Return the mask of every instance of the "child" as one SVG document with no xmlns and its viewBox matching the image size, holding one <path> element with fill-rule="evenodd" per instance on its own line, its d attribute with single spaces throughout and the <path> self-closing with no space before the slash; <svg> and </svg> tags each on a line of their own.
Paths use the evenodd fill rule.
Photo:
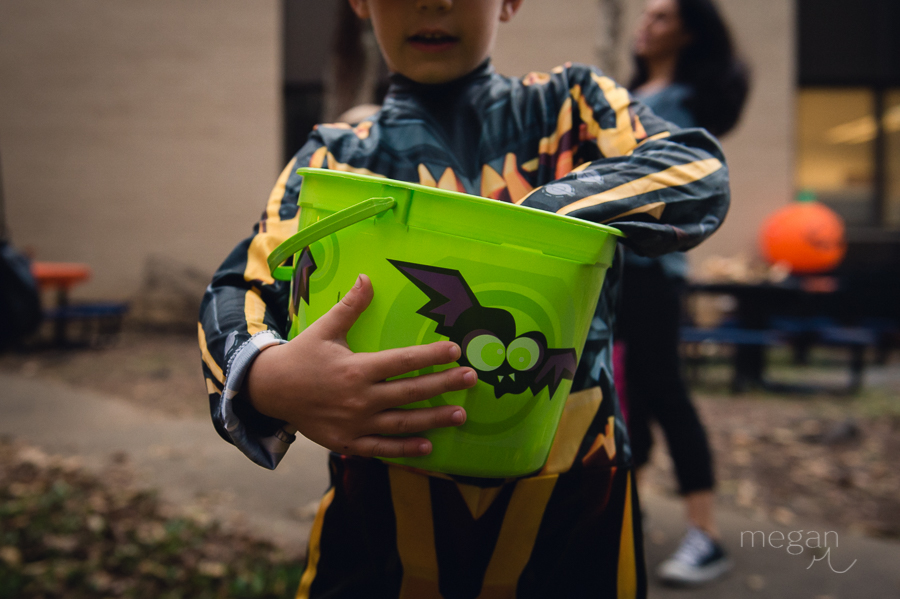
<svg viewBox="0 0 900 599">
<path fill-rule="evenodd" d="M 238 246 L 218 270 L 202 304 L 199 335 L 214 421 L 218 432 L 261 466 L 275 468 L 298 432 L 330 449 L 331 488 L 324 497 L 311 533 L 307 565 L 297 597 L 507 598 L 644 597 L 646 592 L 638 508 L 630 470 L 630 449 L 617 405 L 610 369 L 611 329 L 620 265 L 610 270 L 549 461 L 540 474 L 515 480 L 463 479 L 390 466 L 370 456 L 427 455 L 432 447 L 424 438 L 387 436 L 463 424 L 466 412 L 456 405 L 410 411 L 392 408 L 477 384 L 471 367 L 386 382 L 388 378 L 429 366 L 454 362 L 462 350 L 451 342 L 359 355 L 348 350 L 344 336 L 377 291 L 363 273 L 333 309 L 290 342 L 284 342 L 289 286 L 273 280 L 265 264 L 268 253 L 298 228 L 299 166 L 309 166 L 372 174 L 451 189 L 614 225 L 628 235 L 624 243 L 646 256 L 693 247 L 720 226 L 728 205 L 727 171 L 719 145 L 702 130 L 678 130 L 630 100 L 627 92 L 592 68 L 570 65 L 519 80 L 496 75 L 488 59 L 498 24 L 513 17 L 522 0 L 349 0 L 359 17 L 371 18 L 379 45 L 391 72 L 391 87 L 381 111 L 359 125 L 321 125 L 282 173 L 253 235 Z"/>
</svg>

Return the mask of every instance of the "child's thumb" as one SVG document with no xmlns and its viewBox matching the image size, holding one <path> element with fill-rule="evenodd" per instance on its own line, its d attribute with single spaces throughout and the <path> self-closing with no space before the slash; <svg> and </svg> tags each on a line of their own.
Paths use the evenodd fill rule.
<svg viewBox="0 0 900 599">
<path fill-rule="evenodd" d="M 320 326 L 323 337 L 330 339 L 345 339 L 347 334 L 360 315 L 369 305 L 373 296 L 373 291 L 370 279 L 364 274 L 360 274 L 352 288 L 324 315 L 315 323 Z"/>
</svg>

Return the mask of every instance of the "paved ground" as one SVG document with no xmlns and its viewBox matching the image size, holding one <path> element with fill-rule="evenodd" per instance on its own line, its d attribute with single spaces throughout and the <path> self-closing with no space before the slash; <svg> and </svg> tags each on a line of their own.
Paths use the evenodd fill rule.
<svg viewBox="0 0 900 599">
<path fill-rule="evenodd" d="M 326 450 L 303 438 L 297 440 L 287 460 L 275 471 L 268 471 L 255 465 L 217 435 L 209 421 L 195 418 L 179 418 L 138 408 L 110 397 L 49 382 L 0 374 L 0 435 L 8 435 L 37 445 L 49 452 L 82 456 L 86 465 L 100 468 L 118 452 L 125 451 L 137 474 L 139 483 L 159 489 L 165 499 L 182 506 L 197 504 L 228 523 L 247 526 L 289 548 L 303 547 L 315 512 L 306 508 L 327 490 Z"/>
<path fill-rule="evenodd" d="M 650 599 L 674 599 L 678 598 L 717 599 L 767 598 L 778 599 L 900 599 L 900 543 L 870 539 L 839 531 L 836 545 L 834 534 L 829 534 L 830 556 L 815 552 L 807 547 L 794 547 L 792 555 L 787 552 L 787 542 L 783 540 L 793 531 L 803 531 L 792 536 L 806 542 L 811 532 L 816 531 L 821 535 L 834 529 L 825 522 L 796 522 L 786 526 L 767 521 L 758 521 L 733 512 L 721 511 L 719 519 L 723 541 L 735 563 L 735 568 L 727 577 L 701 589 L 667 589 L 651 581 Z M 645 545 L 647 561 L 652 567 L 667 558 L 676 548 L 682 532 L 682 510 L 678 501 L 657 496 L 643 498 L 647 514 Z M 762 531 L 767 539 L 764 548 L 761 535 L 757 533 L 751 546 L 751 536 L 754 531 Z M 771 538 L 780 548 L 772 547 L 767 540 Z M 813 557 L 822 557 L 821 561 L 813 562 Z"/>
<path fill-rule="evenodd" d="M 180 505 L 198 504 L 233 525 L 247 527 L 288 547 L 299 547 L 308 533 L 315 501 L 326 488 L 325 450 L 301 438 L 275 473 L 257 467 L 217 436 L 208 420 L 167 416 L 124 403 L 110 397 L 36 379 L 0 374 L 0 434 L 22 439 L 52 452 L 81 456 L 88 466 L 100 467 L 118 452 L 126 452 L 144 485 L 160 489 L 163 498 Z M 900 597 L 900 544 L 853 536 L 840 530 L 837 547 L 834 534 L 829 536 L 831 568 L 827 558 L 812 564 L 814 550 L 804 546 L 798 556 L 789 555 L 786 542 L 781 548 L 771 547 L 768 540 L 778 541 L 778 534 L 801 530 L 804 543 L 812 531 L 822 534 L 833 529 L 826 523 L 796 522 L 787 527 L 725 511 L 719 514 L 724 540 L 737 565 L 730 576 L 704 589 L 685 591 L 652 587 L 651 598 L 696 597 L 705 599 L 755 597 L 802 599 L 833 599 L 862 597 L 876 599 Z M 643 500 L 647 514 L 646 549 L 649 564 L 657 564 L 675 548 L 682 531 L 681 507 L 676 499 L 650 495 Z M 759 532 L 750 547 L 751 531 L 762 531 L 767 537 L 763 548 Z"/>
</svg>

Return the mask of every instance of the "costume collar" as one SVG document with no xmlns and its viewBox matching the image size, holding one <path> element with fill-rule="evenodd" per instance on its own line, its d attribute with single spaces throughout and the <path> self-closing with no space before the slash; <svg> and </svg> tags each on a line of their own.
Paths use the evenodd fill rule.
<svg viewBox="0 0 900 599">
<path fill-rule="evenodd" d="M 396 96 L 409 94 L 429 96 L 445 96 L 463 89 L 478 81 L 489 79 L 495 72 L 489 57 L 471 72 L 457 79 L 445 83 L 435 84 L 428 84 L 416 82 L 398 73 L 391 73 L 389 77 L 390 84 L 387 95 Z"/>
</svg>

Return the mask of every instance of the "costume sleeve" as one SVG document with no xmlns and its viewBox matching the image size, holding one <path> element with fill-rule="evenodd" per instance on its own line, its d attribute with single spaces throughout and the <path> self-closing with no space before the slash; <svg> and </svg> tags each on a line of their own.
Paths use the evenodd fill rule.
<svg viewBox="0 0 900 599">
<path fill-rule="evenodd" d="M 252 235 L 237 245 L 215 273 L 201 303 L 198 333 L 203 368 L 214 426 L 222 437 L 235 445 L 253 461 L 266 468 L 274 469 L 295 438 L 294 431 L 282 421 L 265 416 L 254 409 L 242 391 L 245 376 L 255 357 L 267 347 L 284 341 L 288 319 L 289 282 L 273 280 L 266 261 L 270 252 L 298 229 L 299 209 L 297 204 L 302 177 L 296 174 L 296 168 L 322 161 L 325 149 L 314 135 L 282 172 L 273 189 L 261 218 L 254 227 Z"/>
<path fill-rule="evenodd" d="M 622 242 L 641 255 L 651 257 L 692 248 L 714 232 L 722 223 L 729 205 L 728 171 L 721 148 L 716 140 L 703 129 L 682 129 L 655 116 L 649 109 L 632 99 L 628 92 L 598 71 L 585 66 L 571 66 L 556 74 L 567 79 L 564 83 L 568 96 L 562 103 L 570 105 L 571 125 L 564 129 L 571 135 L 577 135 L 577 149 L 567 156 L 550 141 L 542 151 L 542 160 L 556 159 L 558 179 L 535 190 L 520 202 L 524 205 L 617 227 L 627 236 Z M 579 153 L 591 158 L 572 170 L 566 168 Z"/>
</svg>

